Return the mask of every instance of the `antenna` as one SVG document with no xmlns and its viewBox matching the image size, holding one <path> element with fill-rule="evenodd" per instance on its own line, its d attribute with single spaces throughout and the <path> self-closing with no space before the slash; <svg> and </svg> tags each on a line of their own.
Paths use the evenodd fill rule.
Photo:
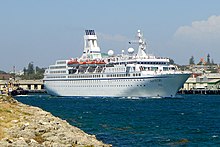
<svg viewBox="0 0 220 147">
<path fill-rule="evenodd" d="M 145 52 L 145 50 L 147 46 L 147 45 L 144 38 L 143 37 L 143 32 L 142 34 L 140 30 L 138 30 L 137 33 L 138 40 L 130 41 L 129 44 L 138 44 L 139 45 L 138 50 L 138 54 L 136 54 L 140 57 L 143 56 L 147 56 Z"/>
</svg>

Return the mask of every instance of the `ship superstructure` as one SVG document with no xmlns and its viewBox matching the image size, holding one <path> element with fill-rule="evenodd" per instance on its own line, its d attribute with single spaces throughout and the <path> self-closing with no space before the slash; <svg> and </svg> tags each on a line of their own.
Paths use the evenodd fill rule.
<svg viewBox="0 0 220 147">
<path fill-rule="evenodd" d="M 97 36 L 94 30 L 86 30 L 84 38 L 84 49 L 81 57 L 68 60 L 58 60 L 54 65 L 50 65 L 48 69 L 45 71 L 44 82 L 47 92 L 52 95 L 63 96 L 89 96 L 130 97 L 173 97 L 181 87 L 191 74 L 187 72 L 179 71 L 175 65 L 170 64 L 170 60 L 167 58 L 163 58 L 150 55 L 145 53 L 146 43 L 139 29 L 137 35 L 138 40 L 134 42 L 138 44 L 138 49 L 137 54 L 133 48 L 129 48 L 126 55 L 124 49 L 120 55 L 114 55 L 113 49 L 108 51 L 108 56 L 103 57 L 97 42 Z"/>
</svg>

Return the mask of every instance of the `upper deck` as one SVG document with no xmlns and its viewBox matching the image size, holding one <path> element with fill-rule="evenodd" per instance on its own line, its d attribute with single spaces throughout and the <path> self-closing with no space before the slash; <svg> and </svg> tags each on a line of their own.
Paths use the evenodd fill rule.
<svg viewBox="0 0 220 147">
<path fill-rule="evenodd" d="M 45 72 L 45 77 L 64 77 L 70 75 L 85 75 L 89 74 L 93 75 L 100 74 L 108 74 L 112 75 L 117 74 L 134 74 L 138 73 L 145 74 L 162 74 L 173 73 L 179 71 L 175 65 L 170 64 L 170 60 L 167 58 L 157 57 L 146 53 L 145 51 L 146 47 L 146 43 L 142 34 L 139 29 L 137 35 L 138 40 L 134 43 L 138 43 L 138 50 L 136 54 L 133 48 L 129 48 L 127 55 L 123 49 L 122 54 L 114 55 L 114 53 L 111 49 L 108 53 L 108 56 L 102 57 L 100 49 L 97 43 L 97 38 L 96 33 L 92 30 L 86 30 L 84 38 L 84 48 L 83 53 L 81 57 L 69 60 L 57 60 L 55 64 L 50 66 Z M 74 76 L 77 77 L 79 76 Z"/>
</svg>

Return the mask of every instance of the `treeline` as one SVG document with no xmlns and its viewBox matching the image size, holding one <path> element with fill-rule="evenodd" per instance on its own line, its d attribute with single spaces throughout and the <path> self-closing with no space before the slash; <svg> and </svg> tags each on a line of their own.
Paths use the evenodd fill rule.
<svg viewBox="0 0 220 147">
<path fill-rule="evenodd" d="M 1 70 L 0 69 L 0 74 L 6 74 L 6 72 Z"/>
<path fill-rule="evenodd" d="M 45 68 L 41 68 L 37 66 L 35 68 L 33 62 L 31 62 L 29 63 L 27 69 L 26 66 L 23 70 L 23 75 L 20 76 L 22 80 L 23 79 L 30 80 L 39 79 L 43 79 L 44 75 Z"/>
<path fill-rule="evenodd" d="M 215 65 L 215 64 L 213 59 L 210 59 L 210 54 L 208 54 L 207 57 L 206 61 L 204 58 L 201 58 L 199 62 L 198 61 L 197 65 Z M 189 60 L 189 65 L 196 65 L 194 58 L 194 56 L 191 56 Z"/>
<path fill-rule="evenodd" d="M 190 66 L 201 65 L 208 67 L 207 69 L 206 67 L 206 71 L 210 72 L 211 73 L 218 73 L 219 71 L 216 63 L 214 63 L 214 60 L 210 58 L 210 54 L 208 54 L 206 60 L 203 58 L 202 57 L 198 63 L 195 63 L 194 56 L 191 56 L 189 60 L 189 64 Z"/>
</svg>

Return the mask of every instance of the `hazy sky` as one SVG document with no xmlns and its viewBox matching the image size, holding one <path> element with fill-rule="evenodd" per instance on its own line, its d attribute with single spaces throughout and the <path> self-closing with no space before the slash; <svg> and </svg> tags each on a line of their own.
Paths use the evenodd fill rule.
<svg viewBox="0 0 220 147">
<path fill-rule="evenodd" d="M 31 62 L 41 67 L 46 67 L 53 63 L 58 59 L 69 59 L 73 57 L 81 56 L 83 49 L 83 37 L 85 29 L 94 29 L 98 35 L 98 42 L 102 52 L 106 52 L 112 48 L 116 53 L 120 53 L 122 49 L 127 50 L 130 46 L 128 43 L 129 40 L 134 40 L 138 29 L 142 30 L 148 43 L 148 52 L 158 56 L 171 57 L 177 64 L 188 64 L 189 58 L 193 55 L 198 63 L 200 58 L 206 58 L 208 52 L 215 63 L 220 63 L 220 0 L 107 0 L 14 0 L 0 0 L 0 70 L 9 71 L 15 66 L 17 70 L 21 70 Z"/>
</svg>

